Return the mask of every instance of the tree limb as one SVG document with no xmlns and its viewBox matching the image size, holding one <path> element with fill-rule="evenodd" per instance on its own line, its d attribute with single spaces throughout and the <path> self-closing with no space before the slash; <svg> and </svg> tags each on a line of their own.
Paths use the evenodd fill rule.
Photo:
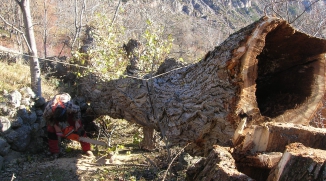
<svg viewBox="0 0 326 181">
<path fill-rule="evenodd" d="M 184 152 L 184 149 L 188 146 L 189 146 L 190 143 L 189 143 L 181 149 L 178 153 L 172 160 L 164 174 L 164 176 L 162 180 L 164 181 L 167 175 L 167 173 L 169 170 L 172 164 L 177 157 L 183 152 Z"/>
<path fill-rule="evenodd" d="M 288 23 L 291 24 L 297 20 L 299 18 L 305 13 L 307 8 L 309 8 L 314 4 L 318 2 L 320 0 L 316 0 L 316 1 L 310 4 L 310 6 L 306 7 L 304 11 L 298 16 L 293 20 L 290 22 Z"/>
<path fill-rule="evenodd" d="M 118 13 L 118 10 L 120 6 L 121 2 L 121 0 L 119 0 L 119 2 L 114 15 L 113 19 L 111 23 L 111 27 L 113 25 Z"/>
<path fill-rule="evenodd" d="M 30 52 L 31 50 L 31 48 L 29 44 L 23 31 L 20 30 L 12 24 L 11 24 L 7 21 L 0 15 L 0 20 L 1 18 L 3 22 L 9 26 L 10 26 L 15 30 L 22 35 L 25 42 Z"/>
</svg>

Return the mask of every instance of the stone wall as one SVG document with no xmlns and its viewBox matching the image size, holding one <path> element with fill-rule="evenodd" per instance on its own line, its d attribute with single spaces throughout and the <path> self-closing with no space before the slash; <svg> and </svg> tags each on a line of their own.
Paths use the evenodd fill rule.
<svg viewBox="0 0 326 181">
<path fill-rule="evenodd" d="M 38 98 L 31 89 L 32 88 L 27 87 L 19 90 L 14 91 L 10 92 L 4 92 L 4 99 L 0 101 L 0 170 L 4 164 L 11 161 L 13 155 L 18 155 L 22 152 L 36 153 L 44 151 L 46 148 L 42 141 L 46 138 L 44 130 L 45 125 L 45 121 L 42 117 L 44 108 L 46 105 L 46 101 L 43 97 Z"/>
</svg>

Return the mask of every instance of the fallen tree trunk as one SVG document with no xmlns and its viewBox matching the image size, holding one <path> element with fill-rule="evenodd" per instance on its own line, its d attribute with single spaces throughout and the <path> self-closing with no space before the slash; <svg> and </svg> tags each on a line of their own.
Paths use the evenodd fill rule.
<svg viewBox="0 0 326 181">
<path fill-rule="evenodd" d="M 317 109 L 324 94 L 325 86 L 325 72 L 324 68 L 326 47 L 326 41 L 312 37 L 294 30 L 287 22 L 276 18 L 265 17 L 231 35 L 227 40 L 206 55 L 200 62 L 144 80 L 129 77 L 110 81 L 103 81 L 101 75 L 92 75 L 84 78 L 80 83 L 79 93 L 88 99 L 96 115 L 108 115 L 114 118 L 121 118 L 142 125 L 149 133 L 156 129 L 174 145 L 185 145 L 190 142 L 195 143 L 188 147 L 188 152 L 198 155 L 207 155 L 214 144 L 225 145 L 232 145 L 231 139 L 242 131 L 244 127 L 269 121 L 280 122 L 288 122 L 298 124 L 307 124 Z M 144 146 L 149 148 L 153 146 L 150 138 L 145 138 L 147 142 Z"/>
</svg>

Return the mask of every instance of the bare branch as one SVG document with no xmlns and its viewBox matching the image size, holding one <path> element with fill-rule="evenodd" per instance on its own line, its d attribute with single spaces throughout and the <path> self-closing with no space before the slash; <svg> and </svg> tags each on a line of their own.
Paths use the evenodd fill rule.
<svg viewBox="0 0 326 181">
<path fill-rule="evenodd" d="M 4 17 L 0 15 L 0 20 L 1 18 L 3 22 L 8 25 L 12 27 L 13 29 L 22 34 L 24 34 L 24 32 L 20 30 L 12 24 L 11 24 L 3 18 Z"/>
<path fill-rule="evenodd" d="M 322 26 L 325 22 L 325 19 L 323 19 L 318 25 L 317 29 L 314 34 L 313 36 L 317 36 L 317 35 L 320 30 Z"/>
<path fill-rule="evenodd" d="M 321 0 L 316 0 L 316 1 L 310 4 L 310 6 L 306 7 L 304 11 L 298 16 L 293 20 L 290 22 L 288 23 L 291 24 L 297 20 L 299 18 L 305 13 L 307 8 L 309 8 L 313 5 L 319 1 Z"/>
<path fill-rule="evenodd" d="M 121 0 L 119 0 L 119 2 L 114 15 L 113 19 L 111 23 L 111 27 L 113 25 L 118 13 L 118 10 L 120 6 L 121 2 Z"/>
<path fill-rule="evenodd" d="M 181 149 L 177 155 L 173 158 L 166 171 L 165 172 L 164 176 L 162 180 L 164 181 L 171 166 L 175 159 L 183 152 L 184 152 L 184 149 L 191 144 L 189 143 Z"/>
<path fill-rule="evenodd" d="M 7 21 L 0 15 L 0 19 L 2 19 L 4 23 L 10 26 L 19 33 L 20 33 L 24 40 L 29 50 L 30 52 L 31 50 L 31 48 L 29 44 L 23 31 L 20 30 L 12 24 L 11 24 Z"/>
<path fill-rule="evenodd" d="M 85 0 L 83 0 L 83 3 L 81 11 L 79 17 L 80 21 L 79 19 L 79 26 L 78 23 L 78 19 L 77 21 L 78 13 L 78 8 L 77 3 L 78 5 L 78 0 L 75 0 L 75 22 L 74 20 L 75 28 L 75 33 L 71 46 L 71 48 L 73 48 L 75 43 L 79 36 L 81 30 L 83 17 L 84 12 L 86 7 L 86 3 Z"/>
</svg>

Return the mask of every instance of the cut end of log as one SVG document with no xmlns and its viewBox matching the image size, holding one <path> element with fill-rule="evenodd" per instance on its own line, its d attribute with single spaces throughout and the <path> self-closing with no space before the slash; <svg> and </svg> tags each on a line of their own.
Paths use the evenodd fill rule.
<svg viewBox="0 0 326 181">
<path fill-rule="evenodd" d="M 326 172 L 325 168 L 326 168 L 325 162 L 326 158 L 326 151 L 317 149 L 309 148 L 300 143 L 293 143 L 288 145 L 286 150 L 278 164 L 275 168 L 271 171 L 267 181 L 280 180 L 326 180 Z"/>
<path fill-rule="evenodd" d="M 321 39 L 315 38 L 303 33 L 297 31 L 284 21 L 274 18 L 263 18 L 253 31 L 244 44 L 238 48 L 236 52 L 245 52 L 241 57 L 235 53 L 235 56 L 241 61 L 240 76 L 242 80 L 240 98 L 237 108 L 237 114 L 244 114 L 252 120 L 263 122 L 266 120 L 280 122 L 289 122 L 301 124 L 307 124 L 317 109 L 320 102 L 324 94 L 325 86 L 325 63 L 326 41 Z"/>
</svg>

